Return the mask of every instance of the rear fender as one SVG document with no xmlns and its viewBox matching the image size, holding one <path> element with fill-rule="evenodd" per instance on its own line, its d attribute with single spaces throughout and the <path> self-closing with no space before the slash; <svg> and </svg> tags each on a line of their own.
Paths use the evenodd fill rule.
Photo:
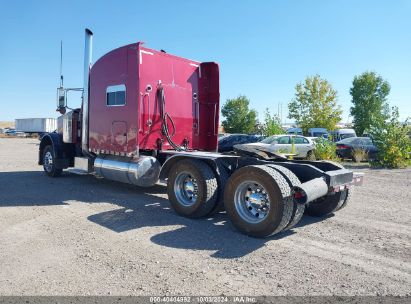
<svg viewBox="0 0 411 304">
<path fill-rule="evenodd" d="M 223 165 L 228 172 L 232 171 L 233 166 L 232 162 L 236 162 L 236 158 L 230 157 L 225 157 L 222 155 L 214 154 L 213 156 L 203 155 L 204 154 L 199 155 L 194 152 L 190 153 L 186 153 L 183 155 L 174 155 L 170 157 L 163 163 L 160 174 L 160 179 L 164 179 L 167 178 L 173 166 L 179 161 L 186 159 L 195 159 L 200 160 L 206 162 L 216 173 L 218 170 L 218 166 Z"/>
<path fill-rule="evenodd" d="M 350 183 L 353 179 L 353 172 L 344 168 L 340 164 L 329 161 L 294 161 L 292 162 L 276 162 L 276 164 L 287 168 L 293 172 L 299 179 L 303 183 L 307 182 L 316 178 L 323 178 L 329 187 L 332 187 L 344 184 Z"/>
</svg>

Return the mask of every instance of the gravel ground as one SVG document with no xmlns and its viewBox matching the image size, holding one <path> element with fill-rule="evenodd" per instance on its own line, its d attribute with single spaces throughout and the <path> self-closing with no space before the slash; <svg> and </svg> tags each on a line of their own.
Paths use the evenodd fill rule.
<svg viewBox="0 0 411 304">
<path fill-rule="evenodd" d="M 298 227 L 289 232 L 266 239 L 254 239 L 237 233 L 224 214 L 201 220 L 191 220 L 176 215 L 170 208 L 164 185 L 158 185 L 148 189 L 142 189 L 89 176 L 82 176 L 66 173 L 61 178 L 53 179 L 46 176 L 37 164 L 38 141 L 31 139 L 0 139 L 0 295 L 148 295 L 159 294 L 182 295 L 370 295 L 411 295 L 411 170 L 361 170 L 366 174 L 364 187 L 357 187 L 352 203 L 334 216 L 321 219 L 305 216 Z"/>
</svg>

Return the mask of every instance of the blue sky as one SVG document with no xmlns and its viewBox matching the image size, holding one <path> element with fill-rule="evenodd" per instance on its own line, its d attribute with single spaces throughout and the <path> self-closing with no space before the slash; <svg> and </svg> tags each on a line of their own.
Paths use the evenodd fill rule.
<svg viewBox="0 0 411 304">
<path fill-rule="evenodd" d="M 411 1 L 404 0 L 392 1 L 308 1 L 160 1 L 0 1 L 0 121 L 29 117 L 56 117 L 55 106 L 56 88 L 59 84 L 59 58 L 60 39 L 64 45 L 64 60 L 63 67 L 66 87 L 80 87 L 82 83 L 84 28 L 89 27 L 94 33 L 93 61 L 114 48 L 137 41 L 144 41 L 149 48 L 164 49 L 169 53 L 201 61 L 217 61 L 220 65 L 221 101 L 243 94 L 250 98 L 252 107 L 258 111 L 261 117 L 266 107 L 277 113 L 278 104 L 282 103 L 283 117 L 287 116 L 287 103 L 293 98 L 295 85 L 309 75 L 318 74 L 329 81 L 338 92 L 338 100 L 344 111 L 343 121 L 347 121 L 350 104 L 349 90 L 354 76 L 368 70 L 376 71 L 391 84 L 390 104 L 398 106 L 402 120 L 411 114 Z M 79 104 L 79 96 L 73 95 L 69 102 L 74 106 Z"/>
</svg>

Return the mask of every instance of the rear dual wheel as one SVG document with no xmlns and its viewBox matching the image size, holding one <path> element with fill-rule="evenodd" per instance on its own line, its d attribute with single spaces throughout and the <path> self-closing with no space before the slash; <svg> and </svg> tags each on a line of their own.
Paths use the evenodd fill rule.
<svg viewBox="0 0 411 304">
<path fill-rule="evenodd" d="M 320 198 L 308 204 L 305 209 L 305 214 L 316 217 L 326 216 L 327 215 L 342 209 L 350 203 L 352 195 L 354 189 L 352 187 L 339 192 L 338 192 L 333 195 L 328 195 Z M 343 169 L 344 167 L 339 163 L 331 161 L 323 161 Z"/>
<path fill-rule="evenodd" d="M 217 179 L 212 169 L 205 163 L 203 161 L 187 159 L 178 162 L 173 166 L 170 172 L 167 187 L 168 196 L 172 207 L 179 214 L 187 217 L 196 218 L 202 217 L 209 214 L 216 206 L 218 194 L 218 186 Z"/>
<path fill-rule="evenodd" d="M 298 178 L 289 170 L 283 167 L 274 165 L 258 165 L 246 166 L 235 171 L 229 178 L 225 171 L 214 172 L 204 161 L 186 159 L 175 164 L 170 173 L 167 188 L 169 199 L 174 210 L 179 214 L 187 217 L 196 218 L 206 216 L 221 209 L 223 201 L 227 213 L 235 227 L 242 233 L 256 237 L 266 237 L 291 228 L 300 220 L 304 212 L 304 206 L 295 202 L 291 195 L 291 187 L 301 184 Z M 217 171 L 223 169 L 217 167 Z"/>
<path fill-rule="evenodd" d="M 229 179 L 226 185 L 224 196 L 225 208 L 234 226 L 240 231 L 245 234 L 256 237 L 266 237 L 282 231 L 290 222 L 293 215 L 294 206 L 292 200 L 287 199 L 291 194 L 291 190 L 289 185 L 285 178 L 276 170 L 267 166 L 258 165 L 256 166 L 246 166 L 235 171 Z"/>
<path fill-rule="evenodd" d="M 283 199 L 287 199 L 292 201 L 293 207 L 293 211 L 292 216 L 289 222 L 283 230 L 288 230 L 294 227 L 300 221 L 304 214 L 305 208 L 305 204 L 297 203 L 291 195 L 288 197 Z M 287 181 L 290 187 L 290 188 L 301 185 L 301 183 L 297 176 L 290 170 L 286 168 L 279 165 L 270 164 L 269 167 L 274 169 L 278 171 Z"/>
<path fill-rule="evenodd" d="M 327 195 L 311 202 L 307 205 L 305 213 L 308 215 L 318 217 L 325 216 L 332 213 L 337 211 L 345 207 L 349 202 L 351 198 L 352 189 L 346 189 L 336 193 L 332 195 Z"/>
</svg>

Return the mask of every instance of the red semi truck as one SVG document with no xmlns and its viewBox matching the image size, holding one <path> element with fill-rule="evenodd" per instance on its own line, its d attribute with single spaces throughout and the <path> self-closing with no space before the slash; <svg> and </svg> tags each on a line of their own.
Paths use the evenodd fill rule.
<svg viewBox="0 0 411 304">
<path fill-rule="evenodd" d="M 167 180 L 167 193 L 172 207 L 180 215 L 195 218 L 209 216 L 225 209 L 234 226 L 243 233 L 257 237 L 265 237 L 291 228 L 297 224 L 304 213 L 321 216 L 334 212 L 344 207 L 349 200 L 353 185 L 362 183 L 362 175 L 354 173 L 333 162 L 323 161 L 301 161 L 289 160 L 279 155 L 249 147 L 236 147 L 235 153 L 218 153 L 219 93 L 219 66 L 213 62 L 200 62 L 186 59 L 144 47 L 140 42 L 114 49 L 91 65 L 92 31 L 85 29 L 84 81 L 82 89 L 58 88 L 58 110 L 62 114 L 58 119 L 58 131 L 43 136 L 39 148 L 39 163 L 50 177 L 59 177 L 64 169 L 74 167 L 73 172 L 91 173 L 109 179 L 145 187 L 153 186 L 160 180 Z M 66 95 L 71 90 L 82 90 L 82 107 L 66 112 L 67 106 Z"/>
</svg>

